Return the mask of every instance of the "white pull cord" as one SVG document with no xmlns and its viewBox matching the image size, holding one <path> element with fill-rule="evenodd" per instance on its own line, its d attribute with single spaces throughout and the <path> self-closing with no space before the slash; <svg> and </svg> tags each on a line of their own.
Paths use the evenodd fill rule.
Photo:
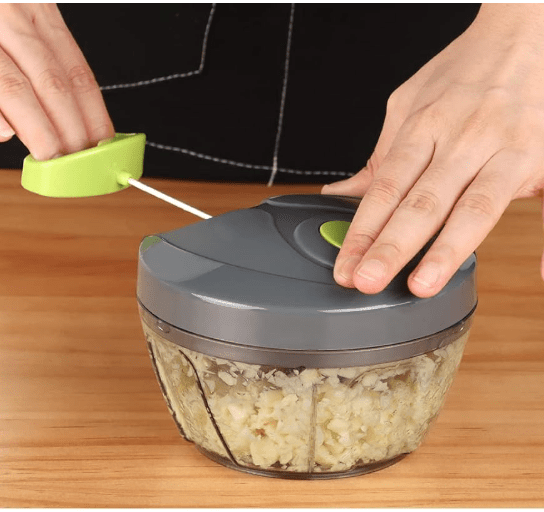
<svg viewBox="0 0 544 512">
<path fill-rule="evenodd" d="M 147 193 L 165 201 L 203 219 L 208 219 L 212 217 L 212 216 L 163 193 L 132 178 L 128 178 L 126 181 L 131 185 Z"/>
</svg>

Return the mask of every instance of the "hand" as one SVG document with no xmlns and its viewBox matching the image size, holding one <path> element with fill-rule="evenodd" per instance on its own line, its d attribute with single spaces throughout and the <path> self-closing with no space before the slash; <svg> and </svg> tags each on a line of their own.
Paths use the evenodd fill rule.
<svg viewBox="0 0 544 512">
<path fill-rule="evenodd" d="M 364 169 L 349 179 L 323 187 L 322 193 L 363 197 L 335 263 L 334 276 L 338 284 L 371 294 L 381 292 L 395 276 L 444 225 L 443 230 L 408 279 L 409 288 L 417 297 L 429 297 L 438 293 L 492 229 L 512 199 L 537 196 L 544 187 L 544 6 L 537 4 L 483 4 L 478 16 L 469 29 L 396 90 L 390 97 L 383 128 L 374 152 Z M 544 255 L 541 270 L 544 280 Z"/>
<path fill-rule="evenodd" d="M 45 160 L 94 146 L 98 141 L 114 136 L 114 129 L 93 74 L 77 44 L 65 24 L 56 4 L 13 4 L 0 4 L 0 142 L 5 142 L 16 134 L 37 160 Z"/>
</svg>

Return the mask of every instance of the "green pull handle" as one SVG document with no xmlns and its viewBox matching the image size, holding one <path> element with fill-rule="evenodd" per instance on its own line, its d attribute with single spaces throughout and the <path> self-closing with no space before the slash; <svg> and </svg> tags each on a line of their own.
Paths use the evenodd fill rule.
<svg viewBox="0 0 544 512">
<path fill-rule="evenodd" d="M 55 197 L 86 197 L 107 194 L 123 190 L 129 186 L 128 179 L 132 178 L 136 180 L 142 176 L 145 145 L 146 138 L 144 134 L 126 134 L 118 133 L 113 138 L 102 141 L 95 147 L 46 161 L 37 161 L 30 155 L 24 159 L 21 183 L 24 188 L 30 191 L 44 196 Z"/>
</svg>

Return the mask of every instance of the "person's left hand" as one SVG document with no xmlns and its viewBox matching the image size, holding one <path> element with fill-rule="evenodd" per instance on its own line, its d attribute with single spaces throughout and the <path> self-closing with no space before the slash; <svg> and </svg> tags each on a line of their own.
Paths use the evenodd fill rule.
<svg viewBox="0 0 544 512">
<path fill-rule="evenodd" d="M 337 258 L 333 275 L 338 284 L 372 294 L 382 291 L 396 275 L 444 225 L 443 229 L 408 279 L 408 288 L 418 297 L 429 297 L 438 293 L 492 229 L 512 199 L 538 195 L 544 184 L 544 6 L 531 4 L 498 6 L 484 5 L 472 26 L 391 95 L 380 139 L 367 166 L 352 178 L 323 187 L 322 193 L 363 197 Z M 540 271 L 544 280 L 544 255 Z"/>
<path fill-rule="evenodd" d="M 16 134 L 37 161 L 47 160 L 93 147 L 100 141 L 115 136 L 115 130 L 96 79 L 81 50 L 68 29 L 56 4 L 52 3 L 0 3 L 0 143 L 7 141 Z"/>
</svg>

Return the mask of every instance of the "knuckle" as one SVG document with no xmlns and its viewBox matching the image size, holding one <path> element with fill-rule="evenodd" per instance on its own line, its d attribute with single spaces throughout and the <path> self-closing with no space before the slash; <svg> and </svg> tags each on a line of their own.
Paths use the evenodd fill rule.
<svg viewBox="0 0 544 512">
<path fill-rule="evenodd" d="M 113 132 L 112 125 L 106 120 L 93 123 L 89 129 L 89 136 L 90 140 L 94 142 L 98 142 L 109 137 L 113 136 Z"/>
<path fill-rule="evenodd" d="M 406 140 L 392 148 L 389 152 L 386 158 L 389 165 L 400 166 L 406 165 L 407 162 L 412 162 L 417 159 L 417 158 L 421 152 L 422 145 L 418 138 L 414 140 Z"/>
<path fill-rule="evenodd" d="M 479 217 L 490 218 L 494 218 L 496 215 L 494 199 L 487 193 L 479 192 L 472 192 L 463 197 L 458 201 L 457 206 L 459 210 L 473 214 Z"/>
<path fill-rule="evenodd" d="M 59 70 L 50 68 L 40 73 L 38 80 L 41 87 L 45 92 L 56 94 L 66 94 L 69 89 L 68 85 L 62 74 Z"/>
<path fill-rule="evenodd" d="M 398 204 L 401 200 L 401 195 L 400 186 L 397 180 L 393 178 L 383 176 L 375 179 L 366 195 L 379 204 L 388 205 L 395 203 Z"/>
<path fill-rule="evenodd" d="M 417 134 L 427 133 L 432 130 L 444 120 L 444 116 L 440 107 L 435 104 L 423 107 L 411 114 L 407 120 L 407 125 L 412 133 Z"/>
<path fill-rule="evenodd" d="M 391 93 L 387 100 L 386 105 L 386 112 L 390 113 L 394 111 L 398 107 L 400 99 L 401 93 L 400 89 L 398 88 Z"/>
<path fill-rule="evenodd" d="M 510 103 L 511 95 L 505 87 L 501 86 L 492 86 L 486 90 L 483 94 L 483 98 L 482 105 L 487 109 L 491 111 L 501 108 Z"/>
<path fill-rule="evenodd" d="M 0 76 L 0 94 L 5 97 L 17 96 L 29 89 L 30 85 L 27 79 L 22 75 L 15 73 L 7 73 Z"/>
<path fill-rule="evenodd" d="M 71 68 L 68 73 L 68 78 L 73 87 L 76 91 L 83 92 L 87 92 L 99 87 L 92 72 L 86 67 L 81 65 L 78 65 Z"/>
<path fill-rule="evenodd" d="M 402 250 L 400 246 L 397 242 L 393 241 L 389 241 L 387 242 L 383 242 L 376 245 L 375 249 L 378 251 L 382 251 L 384 250 L 389 253 L 393 252 L 395 257 L 397 257 L 401 255 L 402 254 Z"/>
<path fill-rule="evenodd" d="M 437 211 L 439 206 L 439 200 L 436 194 L 429 190 L 420 190 L 422 191 L 413 192 L 407 195 L 407 197 L 400 203 L 399 208 L 413 212 L 424 214 L 431 214 Z"/>
<path fill-rule="evenodd" d="M 78 137 L 66 143 L 67 148 L 71 154 L 72 153 L 77 152 L 82 150 L 87 149 L 91 146 L 88 139 L 85 137 Z"/>
<path fill-rule="evenodd" d="M 462 125 L 459 136 L 463 141 L 468 143 L 474 140 L 474 137 L 479 137 L 488 128 L 490 120 L 490 113 L 482 106 L 478 108 L 468 116 Z"/>
<path fill-rule="evenodd" d="M 448 243 L 440 241 L 436 241 L 431 247 L 427 253 L 425 257 L 432 261 L 436 261 L 440 264 L 448 265 L 452 262 L 455 262 L 459 260 L 458 252 L 453 246 Z"/>
<path fill-rule="evenodd" d="M 359 256 L 369 248 L 375 241 L 377 237 L 377 234 L 370 233 L 366 232 L 364 233 L 354 233 L 349 235 L 346 239 L 346 243 L 342 245 L 342 252 L 347 256 Z"/>
<path fill-rule="evenodd" d="M 424 177 L 427 184 L 416 191 L 420 191 L 436 198 L 437 197 L 436 192 L 439 188 L 443 186 L 444 180 L 444 176 L 448 176 L 451 172 L 452 167 L 456 167 L 454 162 L 445 162 L 442 164 L 434 163 L 425 170 Z"/>
</svg>

